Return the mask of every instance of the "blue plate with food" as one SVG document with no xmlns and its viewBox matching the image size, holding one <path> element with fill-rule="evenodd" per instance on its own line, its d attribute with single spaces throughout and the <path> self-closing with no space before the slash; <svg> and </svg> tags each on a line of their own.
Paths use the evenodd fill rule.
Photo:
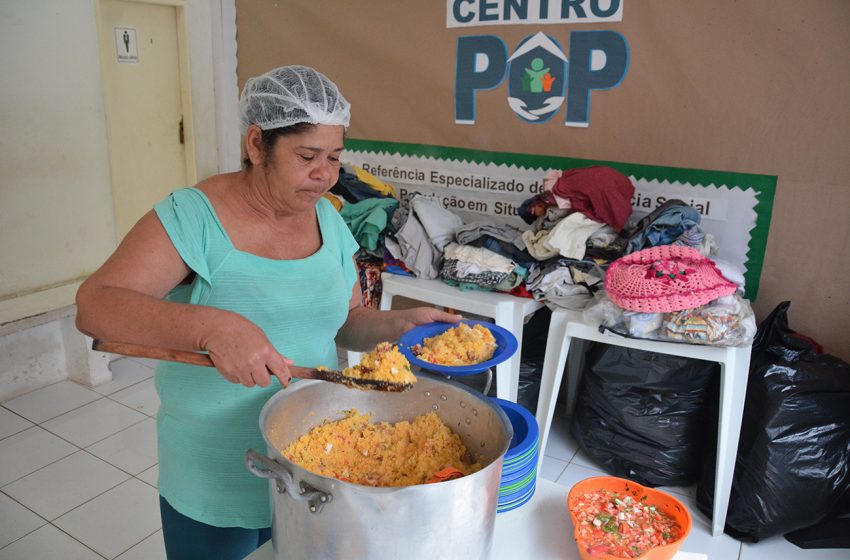
<svg viewBox="0 0 850 560">
<path fill-rule="evenodd" d="M 399 339 L 398 348 L 408 359 L 411 364 L 428 371 L 449 375 L 467 375 L 481 373 L 511 358 L 517 350 L 518 344 L 516 337 L 507 329 L 486 321 L 464 320 L 457 324 L 437 322 L 419 326 L 407 332 Z"/>
</svg>

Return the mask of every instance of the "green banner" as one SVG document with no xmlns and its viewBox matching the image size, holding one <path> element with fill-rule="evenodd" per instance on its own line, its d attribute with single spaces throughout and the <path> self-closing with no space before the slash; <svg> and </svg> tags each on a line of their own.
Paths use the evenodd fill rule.
<svg viewBox="0 0 850 560">
<path fill-rule="evenodd" d="M 462 209 L 464 196 L 476 202 L 468 204 L 468 210 L 493 217 L 506 205 L 498 200 L 509 201 L 511 215 L 521 201 L 535 195 L 547 170 L 562 170 L 599 165 L 609 166 L 630 177 L 637 188 L 632 202 L 635 215 L 646 214 L 666 199 L 679 198 L 697 209 L 703 217 L 702 228 L 716 238 L 720 250 L 719 257 L 741 267 L 744 271 L 747 299 L 754 300 L 757 294 L 769 229 L 777 180 L 777 176 L 627 163 L 556 156 L 487 151 L 453 147 L 347 138 L 344 160 L 362 167 L 405 192 L 422 191 L 443 196 L 452 210 L 454 201 Z M 512 186 L 509 192 L 499 192 L 491 186 L 500 183 Z M 480 185 L 489 185 L 489 191 L 481 190 Z M 453 181 L 444 182 L 445 176 L 454 177 Z M 506 181 L 516 175 L 518 181 Z M 536 186 L 530 178 L 538 178 Z M 488 199 L 497 202 L 488 205 Z"/>
</svg>

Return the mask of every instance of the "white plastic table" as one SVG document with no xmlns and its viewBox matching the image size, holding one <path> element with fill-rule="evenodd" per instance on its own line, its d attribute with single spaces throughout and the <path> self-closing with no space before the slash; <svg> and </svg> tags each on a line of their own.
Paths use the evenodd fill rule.
<svg viewBox="0 0 850 560">
<path fill-rule="evenodd" d="M 542 460 L 565 365 L 567 365 L 567 416 L 573 415 L 584 354 L 581 341 L 595 341 L 611 345 L 716 362 L 720 363 L 720 392 L 712 531 L 713 537 L 722 534 L 726 518 L 739 438 L 748 377 L 751 347 L 717 347 L 627 338 L 609 332 L 601 333 L 598 326 L 583 323 L 580 311 L 553 310 L 547 340 L 536 415 L 540 430 L 539 456 Z"/>
<path fill-rule="evenodd" d="M 496 366 L 497 397 L 516 402 L 518 390 L 523 328 L 525 318 L 545 305 L 533 299 L 514 296 L 507 293 L 478 291 L 464 291 L 438 280 L 423 279 L 392 274 L 384 272 L 382 276 L 382 292 L 380 310 L 391 310 L 393 297 L 397 295 L 438 306 L 475 314 L 494 319 L 495 324 L 509 330 L 516 338 L 519 344 L 517 352 L 508 360 Z M 348 352 L 349 364 L 360 363 L 360 353 Z"/>
<path fill-rule="evenodd" d="M 491 560 L 579 560 L 579 554 L 573 538 L 573 528 L 567 508 L 567 500 L 568 488 L 550 481 L 538 478 L 534 497 L 527 503 L 517 509 L 496 515 Z M 244 560 L 274 560 L 274 549 L 270 540 Z M 707 555 L 699 553 L 679 552 L 672 560 L 707 560 Z"/>
</svg>

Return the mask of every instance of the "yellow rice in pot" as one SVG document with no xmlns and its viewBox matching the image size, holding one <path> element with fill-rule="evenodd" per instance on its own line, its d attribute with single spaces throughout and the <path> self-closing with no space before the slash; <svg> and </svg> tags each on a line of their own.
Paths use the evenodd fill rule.
<svg viewBox="0 0 850 560">
<path fill-rule="evenodd" d="M 424 414 L 410 421 L 371 423 L 371 414 L 360 414 L 356 409 L 346 410 L 346 417 L 340 420 L 326 422 L 316 427 L 287 446 L 281 453 L 289 460 L 316 474 L 363 485 L 384 487 L 416 485 L 428 482 L 439 472 L 445 469 L 456 469 L 464 475 L 474 473 L 482 468 L 481 464 L 467 461 L 468 452 L 459 436 L 446 426 L 435 412 Z"/>
</svg>

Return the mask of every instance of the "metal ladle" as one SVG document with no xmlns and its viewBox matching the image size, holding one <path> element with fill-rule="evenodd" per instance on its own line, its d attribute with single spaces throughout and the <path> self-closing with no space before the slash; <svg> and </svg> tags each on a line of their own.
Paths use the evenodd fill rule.
<svg viewBox="0 0 850 560">
<path fill-rule="evenodd" d="M 163 348 L 138 344 L 115 342 L 105 342 L 95 339 L 92 344 L 92 350 L 134 357 L 139 357 L 209 367 L 216 367 L 208 354 L 190 351 Z M 303 379 L 316 379 L 345 385 L 351 388 L 392 392 L 402 392 L 412 388 L 412 384 L 382 380 L 353 377 L 344 375 L 342 371 L 300 367 L 301 366 L 288 366 L 292 376 Z"/>
</svg>

